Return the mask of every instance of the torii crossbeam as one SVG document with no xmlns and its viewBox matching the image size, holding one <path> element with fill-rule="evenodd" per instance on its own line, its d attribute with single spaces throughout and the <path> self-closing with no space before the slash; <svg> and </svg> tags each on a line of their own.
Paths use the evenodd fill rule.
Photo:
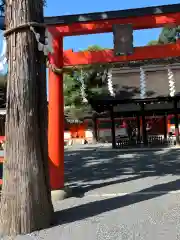
<svg viewBox="0 0 180 240">
<path fill-rule="evenodd" d="M 52 43 L 54 51 L 51 57 L 51 63 L 56 65 L 56 67 L 61 68 L 65 66 L 83 65 L 99 63 L 104 63 L 123 62 L 150 59 L 155 59 L 173 57 L 180 57 L 180 42 L 173 44 L 153 46 L 135 48 L 134 55 L 128 56 L 114 57 L 113 50 L 107 50 L 90 53 L 88 52 L 75 53 L 71 51 L 65 52 L 63 54 L 63 37 L 68 36 L 88 34 L 112 32 L 112 28 L 114 24 L 132 24 L 134 30 L 141 29 L 157 28 L 167 25 L 173 26 L 180 25 L 180 4 L 176 4 L 172 5 L 160 6 L 137 9 L 133 9 L 117 11 L 85 14 L 45 18 L 49 31 L 53 37 Z M 49 121 L 48 134 L 49 148 L 50 170 L 50 178 L 52 190 L 60 189 L 64 187 L 64 111 L 63 88 L 63 74 L 56 74 L 49 69 Z"/>
</svg>

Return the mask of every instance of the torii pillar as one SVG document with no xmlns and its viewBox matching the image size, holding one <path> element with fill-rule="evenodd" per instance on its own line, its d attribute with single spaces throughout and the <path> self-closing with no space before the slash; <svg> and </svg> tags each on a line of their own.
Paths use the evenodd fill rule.
<svg viewBox="0 0 180 240">
<path fill-rule="evenodd" d="M 49 160 L 50 182 L 51 190 L 59 190 L 64 188 L 64 107 L 63 84 L 63 73 L 59 74 L 54 73 L 50 68 L 49 71 L 49 103 L 48 126 L 48 142 Z M 53 52 L 50 57 L 50 63 L 59 68 L 63 68 L 63 37 L 58 36 L 57 38 L 53 37 L 52 44 Z"/>
</svg>

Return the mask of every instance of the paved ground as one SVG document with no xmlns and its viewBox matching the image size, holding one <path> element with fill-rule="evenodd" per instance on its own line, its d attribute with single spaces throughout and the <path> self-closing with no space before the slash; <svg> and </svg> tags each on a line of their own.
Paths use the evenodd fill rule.
<svg viewBox="0 0 180 240">
<path fill-rule="evenodd" d="M 135 151 L 128 152 L 116 151 L 110 151 L 100 146 L 96 147 L 92 145 L 67 148 L 65 152 L 65 158 L 66 180 L 71 187 L 75 187 L 77 197 L 71 198 L 55 204 L 56 214 L 58 222 L 56 227 L 35 233 L 30 236 L 16 238 L 19 239 L 35 239 L 92 240 L 132 240 L 150 240 L 154 239 L 173 240 L 180 239 L 180 149 L 169 149 L 139 152 Z"/>
</svg>

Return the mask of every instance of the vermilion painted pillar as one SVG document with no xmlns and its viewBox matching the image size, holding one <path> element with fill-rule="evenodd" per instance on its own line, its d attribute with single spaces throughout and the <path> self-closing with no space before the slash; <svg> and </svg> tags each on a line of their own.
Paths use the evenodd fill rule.
<svg viewBox="0 0 180 240">
<path fill-rule="evenodd" d="M 48 129 L 48 144 L 49 158 L 50 178 L 51 190 L 56 190 L 60 189 L 64 187 L 64 107 L 63 84 L 63 74 L 57 74 L 53 72 L 49 68 L 49 106 Z M 56 65 L 56 67 L 61 68 L 63 65 L 63 38 L 59 38 L 57 39 L 53 39 L 52 44 L 53 50 L 54 50 L 50 57 L 50 62 Z"/>
</svg>

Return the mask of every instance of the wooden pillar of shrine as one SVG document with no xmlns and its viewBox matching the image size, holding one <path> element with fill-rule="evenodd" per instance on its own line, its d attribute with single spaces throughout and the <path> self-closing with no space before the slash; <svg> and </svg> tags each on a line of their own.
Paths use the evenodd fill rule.
<svg viewBox="0 0 180 240">
<path fill-rule="evenodd" d="M 145 111 L 144 107 L 144 103 L 141 103 L 141 112 L 142 126 L 142 133 L 143 145 L 146 146 L 148 145 L 147 135 L 146 126 Z"/>
<path fill-rule="evenodd" d="M 164 141 L 167 141 L 167 117 L 165 114 L 163 117 L 164 133 Z"/>
<path fill-rule="evenodd" d="M 112 148 L 115 149 L 116 148 L 116 144 L 115 129 L 115 124 L 114 111 L 112 106 L 110 110 L 111 125 L 111 129 L 112 143 Z"/>
<path fill-rule="evenodd" d="M 137 135 L 137 143 L 140 143 L 141 137 L 141 130 L 140 121 L 140 117 L 138 114 L 136 118 L 137 124 L 137 132 L 138 130 Z"/>
<path fill-rule="evenodd" d="M 175 98 L 174 103 L 174 115 L 175 129 L 176 143 L 177 144 L 179 145 L 180 144 L 179 137 L 179 126 L 178 111 L 177 105 L 177 101 Z"/>
</svg>

